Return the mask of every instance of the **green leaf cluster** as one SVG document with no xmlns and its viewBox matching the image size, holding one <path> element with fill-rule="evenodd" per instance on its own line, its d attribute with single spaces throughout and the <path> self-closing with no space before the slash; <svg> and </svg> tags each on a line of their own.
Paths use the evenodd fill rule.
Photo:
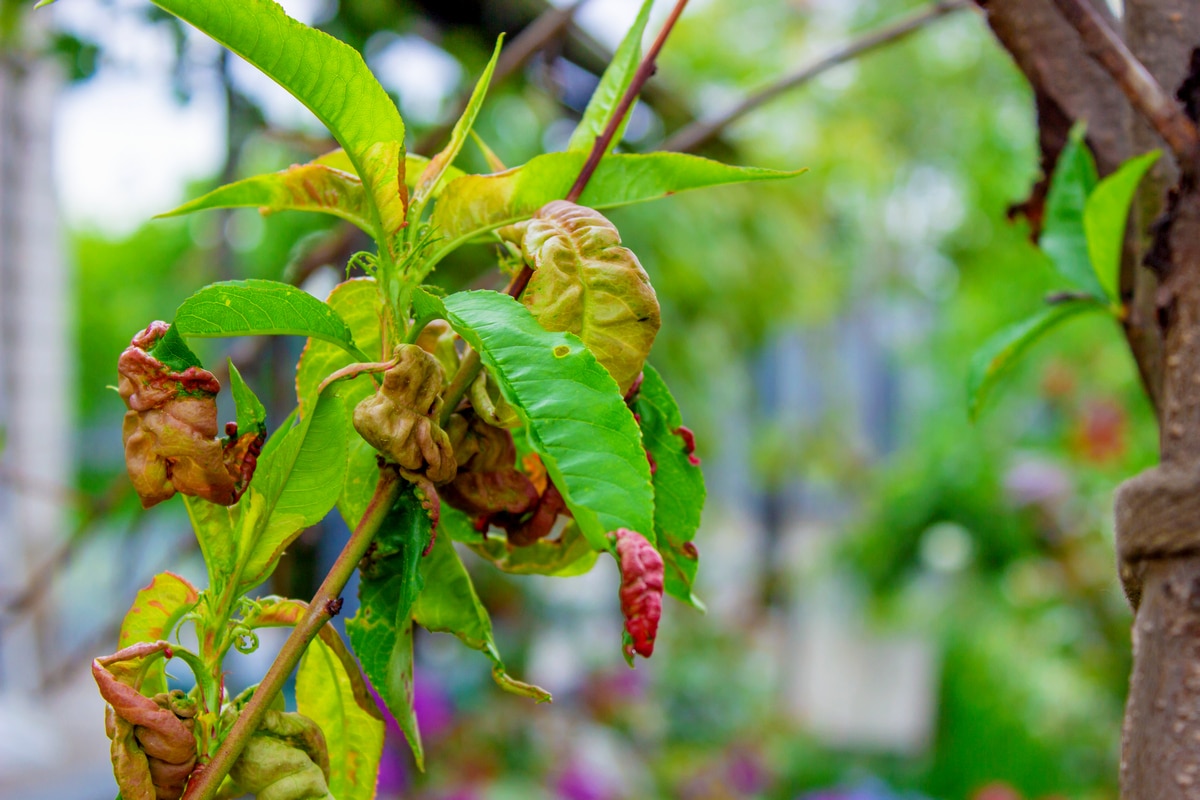
<svg viewBox="0 0 1200 800">
<path fill-rule="evenodd" d="M 1125 314 L 1119 288 L 1122 249 L 1130 207 L 1138 184 L 1161 155 L 1157 150 L 1130 159 L 1107 178 L 1099 181 L 1095 162 L 1084 140 L 1085 129 L 1081 124 L 1073 128 L 1068 142 L 1059 156 L 1046 197 L 1044 221 L 1038 244 L 1071 290 L 1048 299 L 1049 305 L 1031 316 L 996 333 L 972 357 L 967 374 L 968 410 L 972 420 L 977 419 L 992 391 L 1026 350 L 1063 322 L 1084 313 L 1100 311 L 1119 319 Z"/>
</svg>

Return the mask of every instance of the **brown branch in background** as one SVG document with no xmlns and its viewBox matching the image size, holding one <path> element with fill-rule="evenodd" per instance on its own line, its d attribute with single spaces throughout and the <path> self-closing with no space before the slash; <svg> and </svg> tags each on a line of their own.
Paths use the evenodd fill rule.
<svg viewBox="0 0 1200 800">
<path fill-rule="evenodd" d="M 1177 102 L 1161 86 L 1105 21 L 1085 0 L 1052 0 L 1062 14 L 1076 29 L 1090 56 L 1108 71 L 1131 103 L 1155 129 L 1171 149 L 1185 172 L 1195 172 L 1200 139 L 1195 126 L 1185 115 Z"/>
<path fill-rule="evenodd" d="M 677 131 L 662 144 L 661 150 L 684 152 L 694 151 L 718 136 L 732 123 L 782 94 L 808 82 L 830 69 L 870 51 L 903 38 L 944 16 L 972 5 L 971 0 L 939 0 L 929 6 L 851 41 L 752 94 L 719 116 L 709 120 L 699 120 Z"/>
<path fill-rule="evenodd" d="M 490 87 L 499 85 L 521 68 L 536 54 L 566 34 L 577 10 L 587 0 L 578 0 L 569 6 L 548 8 L 518 34 L 502 51 L 491 80 Z M 433 152 L 449 134 L 455 122 L 465 110 L 470 97 L 469 91 L 460 98 L 449 120 L 424 134 L 415 146 L 414 152 L 424 154 Z"/>
</svg>

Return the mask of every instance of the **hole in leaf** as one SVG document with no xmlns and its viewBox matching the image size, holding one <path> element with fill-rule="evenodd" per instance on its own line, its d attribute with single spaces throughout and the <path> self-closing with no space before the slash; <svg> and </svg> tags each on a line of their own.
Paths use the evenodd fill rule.
<svg viewBox="0 0 1200 800">
<path fill-rule="evenodd" d="M 569 345 L 560 345 L 555 347 L 553 352 L 556 357 L 561 358 L 566 356 L 571 353 Z"/>
</svg>

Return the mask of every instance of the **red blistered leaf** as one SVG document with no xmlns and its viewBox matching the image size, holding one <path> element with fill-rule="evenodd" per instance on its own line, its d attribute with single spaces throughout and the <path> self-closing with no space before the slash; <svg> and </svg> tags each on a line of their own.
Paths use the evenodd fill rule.
<svg viewBox="0 0 1200 800">
<path fill-rule="evenodd" d="M 634 653 L 646 658 L 651 656 L 662 610 L 662 598 L 664 590 L 664 563 L 662 557 L 642 534 L 626 529 L 618 529 L 614 535 L 622 579 L 619 595 L 628 640 L 623 648 L 626 658 L 631 664 Z"/>
</svg>

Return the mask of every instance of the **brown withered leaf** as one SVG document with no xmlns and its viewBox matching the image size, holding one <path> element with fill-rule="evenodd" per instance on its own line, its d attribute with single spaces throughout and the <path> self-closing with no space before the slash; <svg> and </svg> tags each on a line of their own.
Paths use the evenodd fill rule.
<svg viewBox="0 0 1200 800">
<path fill-rule="evenodd" d="M 257 432 L 248 432 L 239 438 L 233 426 L 227 439 L 218 438 L 216 396 L 221 386 L 212 373 L 196 365 L 177 372 L 149 352 L 170 327 L 158 320 L 134 337 L 120 357 L 118 390 L 128 409 L 123 422 L 123 438 L 128 473 L 145 509 L 155 505 L 178 493 L 200 497 L 223 506 L 235 504 L 250 482 L 262 444 L 262 436 Z"/>
<path fill-rule="evenodd" d="M 192 728 L 193 704 L 179 691 L 147 697 L 140 693 L 139 684 L 148 660 L 170 655 L 170 645 L 164 641 L 139 643 L 93 661 L 92 671 L 102 696 L 108 704 L 106 711 L 106 731 L 112 742 L 111 755 L 116 779 L 125 800 L 176 800 L 183 795 L 184 786 L 196 763 L 197 751 Z"/>
<path fill-rule="evenodd" d="M 441 496 L 448 504 L 473 516 L 488 516 L 500 512 L 516 515 L 522 514 L 534 507 L 538 500 L 538 492 L 526 475 L 515 468 L 516 451 L 510 431 L 490 425 L 476 415 L 467 411 L 464 415 L 456 414 L 451 418 L 450 435 L 459 469 L 455 479 L 441 489 Z"/>
<path fill-rule="evenodd" d="M 457 467 L 450 439 L 438 423 L 442 405 L 441 393 L 445 380 L 445 372 L 437 358 L 415 344 L 401 344 L 395 349 L 396 365 L 385 372 L 382 386 L 377 392 L 361 401 L 355 409 L 353 420 L 354 426 L 363 439 L 404 469 L 425 476 L 434 483 L 443 483 L 455 477 Z"/>
<path fill-rule="evenodd" d="M 551 332 L 566 331 L 578 335 L 617 382 L 623 394 L 636 380 L 660 326 L 660 308 L 649 279 L 634 253 L 621 245 L 617 227 L 595 210 L 564 201 L 554 201 L 542 207 L 531 220 L 501 231 L 503 236 L 518 242 L 527 262 L 535 271 L 521 299 L 542 326 Z"/>
</svg>

